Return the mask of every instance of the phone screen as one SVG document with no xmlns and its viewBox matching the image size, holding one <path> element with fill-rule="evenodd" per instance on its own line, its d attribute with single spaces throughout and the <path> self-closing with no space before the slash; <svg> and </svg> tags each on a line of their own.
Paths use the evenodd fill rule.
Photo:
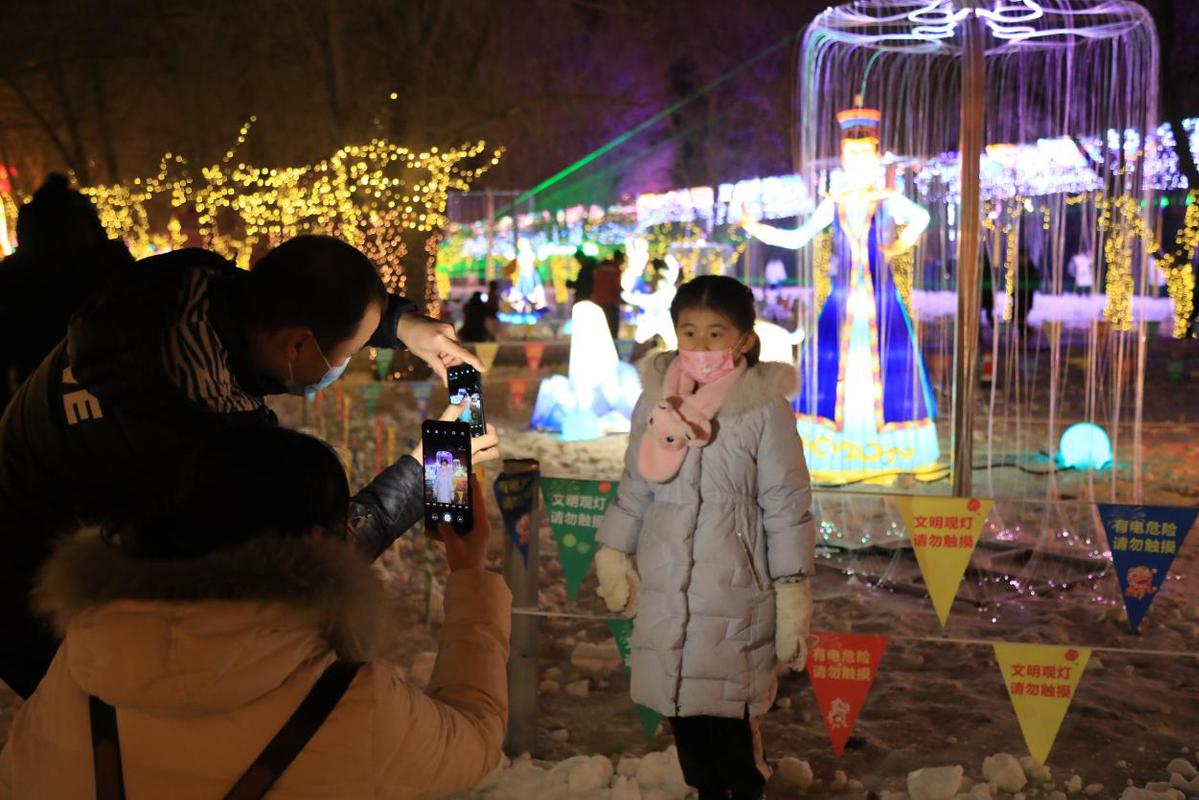
<svg viewBox="0 0 1199 800">
<path fill-rule="evenodd" d="M 470 533 L 473 522 L 469 483 L 471 464 L 470 426 L 464 422 L 425 421 L 422 426 L 422 440 L 424 464 L 424 499 L 426 526 L 432 530 L 443 522 L 451 525 L 458 534 Z"/>
<path fill-rule="evenodd" d="M 459 420 L 468 423 L 471 429 L 471 435 L 477 437 L 485 434 L 485 422 L 480 375 L 472 366 L 466 364 L 453 366 L 448 369 L 448 391 L 451 404 L 463 406 Z"/>
</svg>

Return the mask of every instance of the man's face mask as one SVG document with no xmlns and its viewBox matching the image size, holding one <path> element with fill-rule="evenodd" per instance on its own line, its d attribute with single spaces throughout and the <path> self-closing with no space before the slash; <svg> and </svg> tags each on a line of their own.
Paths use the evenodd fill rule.
<svg viewBox="0 0 1199 800">
<path fill-rule="evenodd" d="M 321 359 L 326 363 L 327 371 L 321 379 L 314 383 L 305 385 L 296 382 L 293 371 L 294 365 L 293 361 L 288 361 L 289 378 L 285 388 L 288 393 L 297 396 L 302 396 L 321 391 L 329 386 L 341 376 L 349 365 L 351 358 L 347 357 L 344 362 L 336 366 L 331 365 L 314 336 L 313 340 Z"/>
</svg>

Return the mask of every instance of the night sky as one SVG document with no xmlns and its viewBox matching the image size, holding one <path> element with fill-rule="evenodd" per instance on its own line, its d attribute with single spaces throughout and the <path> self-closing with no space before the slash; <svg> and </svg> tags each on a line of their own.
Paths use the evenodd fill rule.
<svg viewBox="0 0 1199 800">
<path fill-rule="evenodd" d="M 810 0 L 410 0 L 159 0 L 45 0 L 5 15 L 5 43 L 0 62 L 0 161 L 18 169 L 17 188 L 29 192 L 47 171 L 73 169 L 81 184 L 109 183 L 152 174 L 164 151 L 181 154 L 193 163 L 213 163 L 236 139 L 239 126 L 253 114 L 258 120 L 240 152 L 248 162 L 273 165 L 315 163 L 343 144 L 384 136 L 412 146 L 452 145 L 482 137 L 508 151 L 481 185 L 525 189 L 770 47 L 776 48 L 695 102 L 629 141 L 570 186 L 573 200 L 785 172 L 790 169 L 795 50 L 794 39 L 827 2 Z M 1149 0 L 1164 45 L 1162 110 L 1199 115 L 1199 6 L 1192 0 Z"/>
</svg>

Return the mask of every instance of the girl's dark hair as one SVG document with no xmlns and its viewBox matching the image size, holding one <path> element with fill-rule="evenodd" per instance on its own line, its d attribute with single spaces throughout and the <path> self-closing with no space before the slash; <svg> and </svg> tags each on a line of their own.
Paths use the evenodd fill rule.
<svg viewBox="0 0 1199 800">
<path fill-rule="evenodd" d="M 270 332 L 293 326 L 310 328 L 325 352 L 353 336 L 372 303 L 387 308 L 387 292 L 375 266 L 366 255 L 351 245 L 332 237 L 316 235 L 304 235 L 291 239 L 268 252 L 252 268 L 243 283 L 239 297 L 239 315 L 252 330 Z"/>
<path fill-rule="evenodd" d="M 726 317 L 738 331 L 752 333 L 756 319 L 755 299 L 751 289 L 735 279 L 727 276 L 705 275 L 695 278 L 679 287 L 670 308 L 672 323 L 677 327 L 681 313 L 686 310 L 699 308 L 714 311 Z M 745 354 L 747 365 L 752 367 L 759 361 L 761 348 L 760 341 L 755 338 L 754 346 Z"/>
<path fill-rule="evenodd" d="M 173 559 L 197 558 L 220 548 L 233 547 L 262 536 L 289 538 L 308 536 L 317 527 L 337 534 L 345 529 L 350 495 L 346 475 L 335 453 L 324 443 L 308 435 L 279 427 L 259 425 L 232 426 L 210 437 L 184 463 L 177 491 L 158 513 L 119 532 L 122 545 L 135 557 Z"/>
</svg>

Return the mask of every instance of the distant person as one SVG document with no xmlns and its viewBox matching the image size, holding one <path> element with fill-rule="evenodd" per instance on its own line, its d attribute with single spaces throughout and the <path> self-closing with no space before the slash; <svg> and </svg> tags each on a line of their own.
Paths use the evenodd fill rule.
<svg viewBox="0 0 1199 800">
<path fill-rule="evenodd" d="M 1068 271 L 1073 280 L 1075 294 L 1091 294 L 1093 290 L 1093 258 L 1089 252 L 1084 250 L 1075 254 L 1071 259 L 1068 265 Z"/>
<path fill-rule="evenodd" d="M 607 320 L 609 329 L 613 338 L 618 338 L 622 286 L 621 282 L 623 255 L 620 250 L 616 252 L 621 256 L 619 261 L 615 258 L 604 260 L 595 272 L 592 299 L 603 311 Z"/>
<path fill-rule="evenodd" d="M 804 669 L 813 605 L 809 579 L 814 569 L 815 534 L 808 469 L 788 395 L 796 391 L 794 365 L 761 361 L 752 291 L 731 277 L 706 275 L 680 286 L 671 307 L 680 349 L 653 357 L 642 370 L 644 390 L 634 412 L 625 466 L 615 501 L 609 505 L 597 533 L 598 592 L 611 612 L 637 618 L 631 644 L 631 698 L 669 719 L 685 778 L 703 800 L 761 798 L 770 772 L 764 761 L 758 723 L 773 703 L 780 669 Z"/>
<path fill-rule="evenodd" d="M 995 323 L 994 314 L 994 285 L 991 261 L 985 250 L 982 257 L 980 291 L 980 321 L 985 315 L 987 327 L 994 327 Z"/>
<path fill-rule="evenodd" d="M 352 246 L 327 236 L 301 236 L 279 245 L 246 272 L 215 253 L 197 249 L 180 250 L 140 261 L 90 299 L 71 321 L 65 339 L 53 349 L 17 393 L 0 423 L 0 542 L 5 554 L 0 570 L 0 677 L 22 697 L 31 694 L 52 658 L 58 642 L 28 611 L 29 588 L 55 537 L 89 524 L 133 518 L 166 494 L 180 458 L 227 426 L 273 425 L 278 422 L 265 397 L 278 394 L 304 396 L 328 387 L 344 373 L 353 354 L 367 345 L 388 348 L 406 347 L 444 376 L 447 365 L 480 362 L 457 342 L 453 328 L 421 315 L 410 301 L 388 294 L 372 261 Z M 405 456 L 386 469 L 354 498 L 355 537 L 364 556 L 373 560 L 420 517 L 421 467 Z"/>
<path fill-rule="evenodd" d="M 597 266 L 597 259 L 585 253 L 581 247 L 575 251 L 574 258 L 578 266 L 576 276 L 573 280 L 567 282 L 568 287 L 574 290 L 573 302 L 580 302 L 592 299 L 594 288 L 594 279 Z"/>
<path fill-rule="evenodd" d="M 95 788 L 95 774 L 119 775 L 130 798 L 223 798 L 243 776 L 271 798 L 426 798 L 469 789 L 499 763 L 506 716 L 511 597 L 501 578 L 483 568 L 490 532 L 483 493 L 473 481 L 474 529 L 465 537 L 441 528 L 449 569 L 438 651 L 427 695 L 386 658 L 398 618 L 381 579 L 352 545 L 350 495 L 343 467 L 329 447 L 311 437 L 281 428 L 254 427 L 217 432 L 187 466 L 184 485 L 160 511 L 103 535 L 84 533 L 57 545 L 36 586 L 37 605 L 65 638 L 44 681 L 17 713 L 0 761 L 0 796 L 22 799 L 113 797 Z M 275 736 L 291 744 L 294 761 L 257 757 Z M 295 726 L 288 721 L 309 701 L 321 701 L 329 710 L 327 717 L 310 708 Z"/>
<path fill-rule="evenodd" d="M 488 314 L 491 319 L 498 319 L 498 315 L 500 308 L 500 286 L 498 281 L 493 279 L 488 282 L 488 291 L 485 300 Z"/>
<path fill-rule="evenodd" d="M 1015 293 L 1012 320 L 1017 330 L 1027 337 L 1029 332 L 1028 318 L 1034 302 L 1035 293 L 1039 289 L 1041 279 L 1040 272 L 1027 249 L 1021 248 L 1018 255 Z"/>
<path fill-rule="evenodd" d="M 932 252 L 926 252 L 923 259 L 922 272 L 923 288 L 927 291 L 937 290 L 942 288 L 945 281 L 944 271 L 940 262 Z"/>
<path fill-rule="evenodd" d="M 772 258 L 767 263 L 765 267 L 765 281 L 768 289 L 777 291 L 787 278 L 787 272 L 783 261 L 779 258 Z"/>
<path fill-rule="evenodd" d="M 27 203 L 19 208 L 16 228 L 18 243 L 16 251 L 0 263 L 0 412 L 18 388 L 65 335 L 71 317 L 87 299 L 134 262 L 123 242 L 108 239 L 93 204 L 82 194 L 70 188 L 67 177 L 52 173 Z"/>
<path fill-rule="evenodd" d="M 495 340 L 494 323 L 494 318 L 481 292 L 475 291 L 463 306 L 463 322 L 458 331 L 459 337 L 463 342 L 489 342 Z"/>
</svg>

